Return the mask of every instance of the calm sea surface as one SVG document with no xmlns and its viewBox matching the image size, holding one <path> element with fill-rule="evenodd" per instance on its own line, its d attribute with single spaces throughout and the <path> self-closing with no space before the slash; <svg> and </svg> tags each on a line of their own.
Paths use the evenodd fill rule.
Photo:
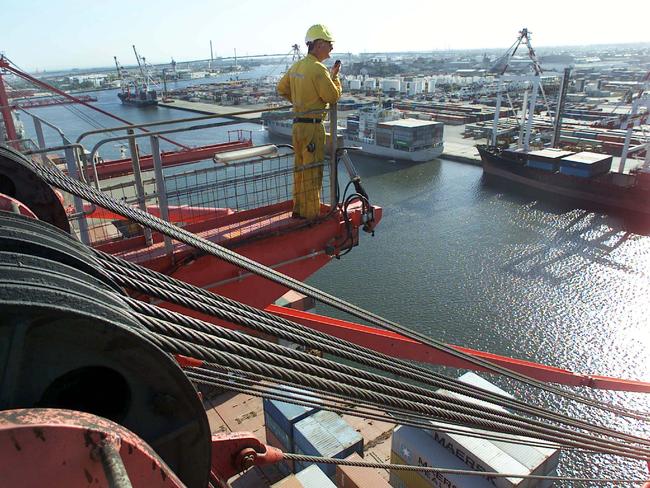
<svg viewBox="0 0 650 488">
<path fill-rule="evenodd" d="M 444 342 L 548 364 L 580 372 L 650 381 L 650 241 L 649 232 L 620 218 L 578 209 L 483 182 L 481 168 L 441 159 L 421 164 L 409 164 L 356 156 L 354 160 L 373 203 L 383 206 L 385 215 L 374 237 L 364 235 L 360 246 L 342 259 L 331 263 L 307 281 L 311 284 Z M 587 416 L 594 422 L 648 435 L 648 429 L 638 424 L 603 414 L 497 378 L 490 379 L 516 395 L 571 414 Z M 648 474 L 641 463 L 630 463 L 603 456 L 580 456 L 568 454 L 563 457 L 562 474 L 612 476 L 623 474 L 640 478 Z M 166 108 L 142 109 L 120 105 L 115 90 L 94 93 L 98 106 L 134 123 L 190 117 L 191 113 Z M 33 110 L 37 115 L 60 125 L 72 140 L 90 127 L 78 119 L 69 108 L 60 106 Z M 580 393 L 646 411 L 650 410 L 650 401 L 642 395 L 584 390 Z M 228 128 L 216 128 L 198 135 L 173 137 L 180 142 L 194 144 L 222 141 Z M 252 130 L 255 143 L 268 142 L 268 136 L 257 124 L 242 124 Z M 262 67 L 239 77 L 255 77 L 278 73 L 277 67 Z M 119 155 L 119 143 L 109 143 L 101 152 L 105 158 Z M 184 85 L 231 78 L 228 74 L 217 78 L 180 82 Z M 100 117 L 104 127 L 121 125 Z M 318 311 L 344 317 L 336 312 L 319 306 Z M 23 117 L 28 133 L 34 133 L 27 118 Z M 85 144 L 89 148 L 97 141 L 96 137 Z M 48 142 L 60 142 L 50 134 Z"/>
</svg>

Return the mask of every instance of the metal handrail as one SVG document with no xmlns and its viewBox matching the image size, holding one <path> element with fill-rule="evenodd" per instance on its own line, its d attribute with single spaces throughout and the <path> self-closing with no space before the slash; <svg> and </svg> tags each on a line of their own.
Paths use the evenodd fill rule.
<svg viewBox="0 0 650 488">
<path fill-rule="evenodd" d="M 257 109 L 224 114 L 215 114 L 179 119 L 175 119 L 139 124 L 126 125 L 109 128 L 99 129 L 84 132 L 78 137 L 76 142 L 78 143 L 87 136 L 107 132 L 114 132 L 131 129 L 138 129 L 160 125 L 167 125 L 190 122 L 195 122 L 217 118 L 230 118 L 235 116 L 246 115 L 256 113 L 278 111 L 292 109 L 291 104 L 277 107 L 271 107 L 263 109 Z M 306 112 L 294 113 L 286 117 L 277 117 L 280 118 L 292 118 L 296 116 L 308 115 L 312 115 L 316 113 L 322 113 L 323 110 L 314 110 Z M 234 123 L 243 123 L 247 120 L 239 120 Z"/>
<path fill-rule="evenodd" d="M 30 112 L 23 108 L 19 108 L 19 110 L 27 114 L 33 119 L 35 119 L 39 121 L 43 124 L 55 130 L 61 137 L 63 141 L 67 141 L 68 145 L 73 143 L 67 138 L 62 130 L 58 127 L 44 119 Z"/>
<path fill-rule="evenodd" d="M 244 122 L 240 120 L 231 120 L 229 121 L 219 122 L 165 130 L 156 132 L 151 132 L 106 138 L 99 141 L 94 145 L 90 153 L 89 159 L 93 165 L 93 171 L 97 176 L 96 163 L 96 154 L 100 147 L 109 142 L 115 142 L 126 139 L 148 137 L 199 130 L 223 126 L 240 124 Z M 322 109 L 318 110 L 312 110 L 307 112 L 295 113 L 286 116 L 286 118 L 317 113 L 322 113 Z M 152 124 L 144 124 L 140 125 L 126 126 L 109 130 L 113 132 L 122 129 L 130 130 Z M 238 114 L 253 113 L 257 113 L 264 110 L 257 110 L 253 111 L 238 112 Z M 336 114 L 336 106 L 330 109 L 330 118 L 332 113 Z M 165 124 L 176 123 L 182 119 L 171 121 L 166 121 Z M 104 129 L 100 132 L 107 132 L 109 129 Z M 193 120 L 204 119 L 206 118 L 196 118 Z M 83 137 L 79 136 L 78 141 Z M 183 119 L 187 121 L 193 119 Z M 207 118 L 216 118 L 210 116 Z M 84 134 L 90 134 L 89 131 Z M 275 108 L 270 110 L 276 110 Z"/>
<path fill-rule="evenodd" d="M 158 136 L 170 134 L 217 127 L 222 126 L 238 124 L 242 123 L 242 121 L 227 121 L 208 124 L 179 128 L 156 132 L 147 132 L 139 134 L 129 134 L 122 136 L 117 136 L 100 140 L 94 145 L 89 158 L 93 166 L 93 170 L 96 180 L 96 185 L 99 190 L 99 179 L 97 175 L 96 161 L 95 157 L 100 147 L 109 142 L 114 142 L 129 139 L 136 139 L 145 137 Z"/>
<path fill-rule="evenodd" d="M 87 176 L 88 167 L 92 164 L 92 173 L 95 179 L 95 186 L 100 189 L 100 181 L 97 169 L 97 156 L 99 149 L 107 143 L 128 140 L 132 143 L 138 138 L 147 137 L 151 138 L 165 135 L 239 124 L 246 122 L 245 120 L 232 120 L 192 125 L 188 127 L 179 127 L 153 132 L 145 132 L 135 135 L 132 130 L 146 127 L 167 125 L 208 120 L 225 117 L 221 114 L 203 116 L 140 124 L 136 124 L 90 131 L 85 132 L 77 138 L 77 142 L 43 149 L 30 152 L 35 154 L 64 149 L 74 151 L 76 155 L 75 159 L 81 177 Z M 330 133 L 330 204 L 333 209 L 337 203 L 337 160 L 336 156 L 338 141 L 336 129 Z M 96 143 L 87 157 L 85 149 L 80 142 L 89 135 L 120 131 L 125 129 L 128 134 L 105 138 Z M 256 109 L 227 114 L 228 117 L 253 113 L 278 111 L 291 108 L 291 106 L 283 106 L 266 109 Z M 305 112 L 285 114 L 276 118 L 292 118 L 305 115 L 322 114 L 325 109 L 318 109 Z M 329 108 L 330 127 L 337 127 L 337 108 L 335 103 Z M 62 131 L 48 122 L 42 121 L 48 126 L 53 128 L 67 141 Z M 77 214 L 82 218 L 90 213 L 93 209 L 85 212 L 79 208 Z M 28 115 L 33 116 L 36 121 L 41 119 L 25 111 Z M 84 170 L 78 165 L 80 159 Z"/>
<path fill-rule="evenodd" d="M 34 154 L 45 154 L 49 152 L 61 150 L 65 151 L 69 176 L 74 176 L 74 172 L 79 171 L 78 155 L 81 154 L 82 158 L 86 157 L 84 153 L 85 149 L 81 144 L 75 143 L 71 143 L 35 150 L 25 151 L 25 154 L 31 155 Z M 90 238 L 86 220 L 86 216 L 90 215 L 97 209 L 93 203 L 88 210 L 84 211 L 82 201 L 78 196 L 74 196 L 74 201 L 75 213 L 68 218 L 77 218 L 79 222 L 79 231 L 81 240 L 86 244 L 90 244 Z M 82 172 L 77 175 L 82 179 Z"/>
</svg>

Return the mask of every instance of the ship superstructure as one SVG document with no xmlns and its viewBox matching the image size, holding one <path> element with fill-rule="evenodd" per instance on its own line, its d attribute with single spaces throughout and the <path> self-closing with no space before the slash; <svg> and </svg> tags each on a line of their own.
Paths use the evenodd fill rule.
<svg viewBox="0 0 650 488">
<path fill-rule="evenodd" d="M 441 155 L 444 148 L 443 139 L 444 123 L 410 118 L 402 118 L 402 113 L 398 110 L 391 107 L 384 107 L 380 105 L 360 108 L 358 115 L 349 116 L 347 120 L 347 126 L 344 132 L 344 138 L 346 146 L 360 146 L 361 152 L 371 155 L 386 158 L 404 160 L 416 162 L 429 161 Z"/>
</svg>

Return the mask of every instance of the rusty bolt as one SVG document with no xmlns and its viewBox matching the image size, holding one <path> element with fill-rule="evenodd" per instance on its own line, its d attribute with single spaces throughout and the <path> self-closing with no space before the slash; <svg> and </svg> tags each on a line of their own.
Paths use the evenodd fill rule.
<svg viewBox="0 0 650 488">
<path fill-rule="evenodd" d="M 248 454 L 244 456 L 243 455 L 241 462 L 241 470 L 244 471 L 254 466 L 255 462 L 255 455 L 253 454 Z"/>
</svg>

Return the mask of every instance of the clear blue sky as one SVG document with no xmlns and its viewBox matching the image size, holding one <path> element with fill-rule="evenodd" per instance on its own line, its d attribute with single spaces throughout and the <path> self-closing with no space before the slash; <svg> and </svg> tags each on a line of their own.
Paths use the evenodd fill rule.
<svg viewBox="0 0 650 488">
<path fill-rule="evenodd" d="M 401 1 L 326 0 L 230 0 L 226 2 L 215 0 L 160 0 L 155 2 L 131 0 L 5 0 L 1 10 L 0 50 L 23 69 L 35 70 L 112 65 L 114 55 L 126 66 L 135 63 L 132 44 L 152 63 L 208 58 L 210 39 L 216 56 L 232 56 L 235 47 L 238 54 L 288 53 L 292 44 L 302 43 L 307 27 L 315 23 L 327 23 L 336 38 L 335 51 L 344 52 L 504 48 L 509 48 L 522 26 L 533 32 L 534 46 L 575 45 L 611 43 L 650 42 L 650 0 L 630 0 L 614 2 L 564 0 L 524 1 L 520 0 L 462 1 L 410 0 Z"/>
</svg>

